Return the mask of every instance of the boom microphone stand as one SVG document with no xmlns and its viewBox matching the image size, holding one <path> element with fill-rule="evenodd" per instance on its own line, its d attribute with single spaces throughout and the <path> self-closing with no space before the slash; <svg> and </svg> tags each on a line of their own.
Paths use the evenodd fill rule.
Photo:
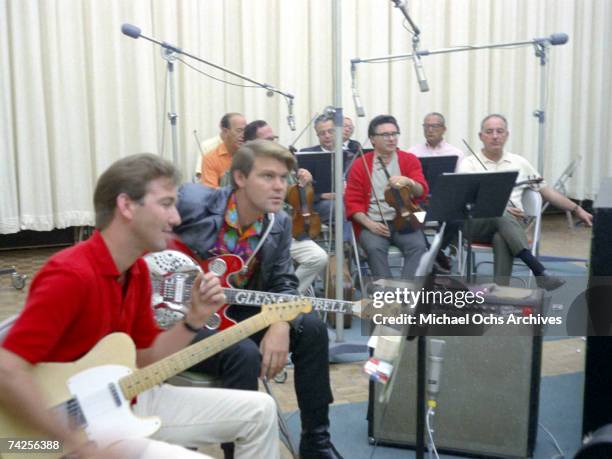
<svg viewBox="0 0 612 459">
<path fill-rule="evenodd" d="M 288 107 L 288 115 L 287 120 L 291 129 L 295 131 L 295 122 L 293 112 L 293 103 L 294 97 L 291 93 L 284 92 L 266 83 L 261 83 L 220 65 L 205 60 L 187 52 L 173 45 L 142 34 L 140 28 L 134 25 L 126 23 L 122 25 L 121 29 L 122 33 L 134 39 L 143 38 L 156 44 L 162 47 L 162 57 L 168 61 L 168 71 L 170 87 L 171 110 L 168 115 L 173 131 L 173 162 L 178 166 L 178 159 L 176 135 L 176 122 L 178 116 L 175 109 L 173 74 L 173 63 L 176 58 L 176 54 L 181 54 L 196 61 L 230 74 L 266 90 L 268 94 L 276 93 L 285 97 Z"/>
<path fill-rule="evenodd" d="M 491 49 L 524 46 L 535 46 L 535 55 L 539 58 L 541 70 L 540 75 L 540 83 L 539 108 L 532 114 L 537 118 L 539 123 L 538 136 L 538 170 L 543 173 L 544 164 L 545 116 L 546 84 L 546 67 L 548 50 L 550 46 L 562 45 L 568 42 L 568 35 L 564 33 L 554 33 L 547 37 L 535 38 L 531 40 L 495 44 L 477 45 L 469 45 L 452 47 L 435 50 L 417 50 L 409 54 L 390 55 L 363 59 L 359 58 L 351 59 L 351 66 L 352 70 L 358 63 L 376 63 L 390 61 L 409 59 L 414 59 L 417 57 L 466 51 L 471 51 L 483 49 Z M 352 77 L 355 78 L 356 71 L 352 71 Z"/>
</svg>

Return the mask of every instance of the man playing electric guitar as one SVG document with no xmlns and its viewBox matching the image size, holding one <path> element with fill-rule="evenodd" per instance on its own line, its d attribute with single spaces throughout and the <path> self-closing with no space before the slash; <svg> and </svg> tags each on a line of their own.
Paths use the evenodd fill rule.
<svg viewBox="0 0 612 459">
<path fill-rule="evenodd" d="M 211 274 L 197 277 L 193 288 L 191 306 L 184 319 L 163 333 L 155 323 L 151 308 L 151 287 L 146 263 L 140 258 L 143 253 L 165 249 L 173 226 L 181 222 L 175 204 L 179 176 L 173 165 L 150 153 L 125 157 L 111 165 L 98 180 L 94 196 L 97 229 L 89 240 L 55 254 L 34 278 L 25 306 L 0 348 L 0 413 L 7 413 L 46 436 L 60 441 L 64 452 L 72 457 L 195 458 L 203 455 L 171 443 L 195 447 L 211 442 L 236 441 L 236 456 L 244 458 L 279 458 L 275 404 L 270 396 L 252 392 L 175 387 L 163 384 L 140 393 L 133 406 L 136 415 L 147 416 L 154 414 L 161 418 L 161 428 L 150 438 L 136 438 L 120 418 L 110 424 L 108 435 L 122 439 L 103 450 L 84 440 L 81 432 L 71 429 L 61 414 L 46 409 L 48 401 L 32 372 L 40 368 L 40 362 L 73 362 L 86 354 L 101 340 L 113 332 L 125 332 L 136 344 L 136 363 L 141 367 L 170 355 L 189 344 L 198 330 L 225 300 L 217 279 Z M 90 395 L 76 400 L 76 408 L 85 414 L 100 413 L 100 404 L 93 406 Z M 111 407 L 127 405 L 132 396 L 116 392 Z M 96 419 L 85 417 L 81 424 L 90 430 Z"/>
<path fill-rule="evenodd" d="M 246 268 L 229 280 L 229 284 L 236 287 L 275 293 L 297 294 L 298 281 L 294 273 L 289 250 L 292 238 L 290 217 L 281 210 L 286 192 L 288 175 L 294 167 L 294 157 L 287 149 L 274 142 L 260 139 L 245 143 L 234 154 L 230 171 L 232 186 L 215 190 L 196 184 L 184 184 L 179 191 L 178 207 L 182 222 L 174 231 L 199 259 L 208 259 L 226 254 L 239 255 Z M 193 369 L 221 376 L 224 387 L 251 390 L 257 390 L 259 377 L 273 378 L 284 366 L 290 350 L 295 368 L 295 388 L 302 421 L 302 435 L 300 445 L 300 458 L 341 458 L 330 441 L 328 411 L 329 404 L 333 401 L 329 380 L 328 339 L 326 327 L 314 313 L 303 315 L 291 323 L 283 322 L 273 324 L 265 332 L 246 339 L 198 365 Z M 254 308 L 231 306 L 229 313 L 238 321 L 255 312 Z M 202 339 L 214 332 L 204 328 L 195 339 Z"/>
</svg>

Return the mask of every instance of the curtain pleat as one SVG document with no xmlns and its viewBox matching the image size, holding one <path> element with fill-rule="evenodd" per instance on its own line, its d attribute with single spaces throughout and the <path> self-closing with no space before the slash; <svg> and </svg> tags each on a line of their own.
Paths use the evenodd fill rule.
<svg viewBox="0 0 612 459">
<path fill-rule="evenodd" d="M 332 57 L 332 0 L 0 0 L 0 221 L 0 233 L 12 233 L 23 229 L 44 230 L 93 223 L 92 193 L 97 177 L 114 159 L 146 150 L 173 159 L 169 120 L 168 65 L 157 46 L 143 39 L 134 40 L 120 33 L 122 23 L 132 23 L 142 28 L 142 33 L 182 47 L 185 51 L 295 95 L 296 132 L 288 130 L 286 99 L 277 95 L 268 98 L 266 91 L 216 82 L 174 59 L 178 144 L 177 159 L 185 180 L 191 179 L 198 152 L 194 131 L 201 140 L 217 135 L 220 116 L 229 111 L 243 112 L 248 120 L 265 119 L 276 129 L 282 143 L 290 144 L 314 114 L 333 102 Z M 596 0 L 438 0 L 430 2 L 411 0 L 407 3 L 412 18 L 421 30 L 421 50 L 434 50 L 456 46 L 516 42 L 565 31 L 570 37 L 568 44 L 547 49 L 543 173 L 552 184 L 572 160 L 583 157 L 579 168 L 566 184 L 570 197 L 595 198 L 601 178 L 612 174 L 612 119 L 609 106 L 612 99 L 612 65 L 610 57 L 612 2 Z M 447 141 L 463 149 L 462 138 L 479 149 L 478 130 L 482 117 L 497 111 L 508 116 L 510 133 L 507 149 L 538 165 L 538 124 L 532 113 L 540 108 L 540 62 L 531 46 L 430 55 L 421 57 L 431 91 L 421 94 L 410 60 L 356 65 L 358 86 L 367 117 L 356 119 L 351 94 L 351 59 L 411 52 L 411 36 L 400 12 L 387 0 L 342 0 L 342 78 L 344 111 L 356 121 L 355 139 L 366 142 L 368 120 L 379 113 L 395 114 L 401 126 L 401 148 L 423 141 L 421 122 L 426 113 L 439 110 L 447 117 Z M 209 75 L 239 85 L 251 84 L 188 58 L 180 58 Z M 312 127 L 296 143 L 297 148 L 317 143 Z"/>
</svg>

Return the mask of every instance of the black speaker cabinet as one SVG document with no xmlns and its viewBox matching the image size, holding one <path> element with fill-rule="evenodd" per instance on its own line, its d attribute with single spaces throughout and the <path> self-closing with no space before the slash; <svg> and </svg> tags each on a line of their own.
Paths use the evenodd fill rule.
<svg viewBox="0 0 612 459">
<path fill-rule="evenodd" d="M 612 366 L 610 362 L 612 358 L 612 303 L 610 299 L 612 295 L 612 178 L 605 178 L 602 183 L 594 207 L 594 222 L 592 234 L 589 284 L 586 294 L 589 313 L 590 335 L 587 339 L 584 394 L 583 427 L 583 434 L 592 432 L 606 424 L 612 423 Z"/>
<path fill-rule="evenodd" d="M 540 377 L 542 340 L 541 336 L 500 336 L 493 328 L 482 336 L 455 336 L 438 338 L 446 341 L 437 410 L 434 418 L 435 440 L 438 451 L 494 458 L 524 458 L 532 456 L 536 438 Z M 369 427 L 368 432 L 371 443 L 393 446 L 414 447 L 416 443 L 416 408 L 417 340 L 407 342 L 397 368 L 396 381 L 388 404 L 384 405 L 379 402 L 379 396 L 382 391 L 380 384 L 370 383 Z M 540 306 L 542 301 L 542 292 L 538 291 Z"/>
</svg>

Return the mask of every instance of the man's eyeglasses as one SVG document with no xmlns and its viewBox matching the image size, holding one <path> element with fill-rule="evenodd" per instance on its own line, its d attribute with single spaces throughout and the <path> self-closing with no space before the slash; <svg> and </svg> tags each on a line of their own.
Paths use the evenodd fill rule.
<svg viewBox="0 0 612 459">
<path fill-rule="evenodd" d="M 279 138 L 278 136 L 273 136 L 269 137 L 266 137 L 265 140 L 276 142 Z"/>
<path fill-rule="evenodd" d="M 397 138 L 400 134 L 400 132 L 387 132 L 383 133 L 375 133 L 374 136 L 377 136 L 382 137 L 386 140 L 393 138 Z"/>
<path fill-rule="evenodd" d="M 428 129 L 429 128 L 434 129 L 438 129 L 444 127 L 444 125 L 440 123 L 436 123 L 434 124 L 424 124 L 422 125 L 424 129 Z"/>
</svg>

